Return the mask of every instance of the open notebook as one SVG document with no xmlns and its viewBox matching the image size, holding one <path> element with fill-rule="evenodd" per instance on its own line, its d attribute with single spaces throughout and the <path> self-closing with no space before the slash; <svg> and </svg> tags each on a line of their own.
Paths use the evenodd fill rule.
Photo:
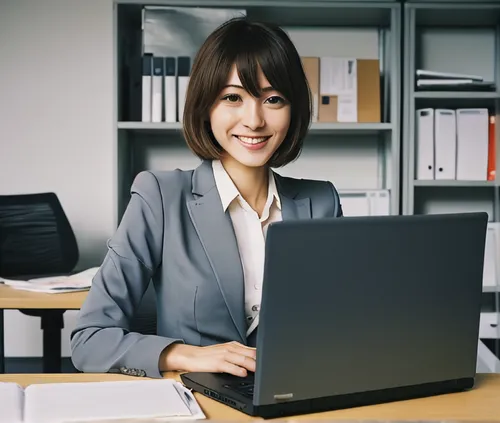
<svg viewBox="0 0 500 423">
<path fill-rule="evenodd" d="M 16 383 L 5 382 L 0 384 L 0 423 L 46 423 L 123 421 L 128 420 L 153 421 L 187 419 L 193 420 L 206 418 L 192 393 L 180 383 L 171 379 L 156 380 L 99 382 L 33 384 L 24 389 Z"/>
</svg>

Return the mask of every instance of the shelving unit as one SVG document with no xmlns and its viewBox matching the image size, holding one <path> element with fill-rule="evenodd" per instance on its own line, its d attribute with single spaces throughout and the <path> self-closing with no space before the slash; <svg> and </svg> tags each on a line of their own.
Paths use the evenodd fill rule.
<svg viewBox="0 0 500 423">
<path fill-rule="evenodd" d="M 496 116 L 496 164 L 500 162 L 500 2 L 435 2 L 414 0 L 404 4 L 404 63 L 403 67 L 404 85 L 402 148 L 402 194 L 403 214 L 410 214 L 473 211 L 487 211 L 491 223 L 500 222 L 500 177 L 497 170 L 495 181 L 441 180 L 416 180 L 415 158 L 416 154 L 415 130 L 416 126 L 416 111 L 421 108 L 445 108 L 454 109 L 470 107 L 488 108 L 490 113 Z M 496 83 L 496 91 L 421 91 L 416 89 L 416 69 L 481 75 Z M 498 287 L 484 287 L 483 292 L 483 307 L 481 333 L 498 356 L 500 352 L 500 332 L 494 328 L 499 322 L 500 305 Z"/>
<path fill-rule="evenodd" d="M 302 155 L 296 162 L 276 171 L 284 175 L 333 181 L 345 201 L 378 190 L 386 190 L 390 195 L 390 214 L 407 214 L 482 210 L 489 213 L 491 222 L 500 222 L 500 175 L 495 181 L 415 180 L 415 110 L 426 107 L 441 108 L 486 107 L 497 116 L 497 164 L 500 159 L 500 3 L 496 1 L 410 1 L 406 2 L 369 0 L 362 1 L 310 0 L 115 0 L 115 23 L 116 53 L 115 58 L 116 102 L 115 106 L 116 162 L 116 215 L 119 222 L 129 198 L 129 189 L 135 175 L 145 169 L 193 168 L 199 163 L 184 143 L 181 123 L 144 123 L 130 118 L 122 90 L 125 75 L 121 66 L 123 56 L 140 47 L 141 9 L 144 5 L 245 9 L 248 17 L 276 22 L 289 33 L 301 56 L 329 56 L 361 58 L 376 58 L 380 60 L 382 118 L 380 123 L 312 123 Z M 417 68 L 485 75 L 497 83 L 497 91 L 419 91 L 415 89 L 415 72 Z M 500 303 L 498 290 L 485 288 L 485 311 L 499 314 Z M 500 350 L 497 339 L 497 354 Z"/>
<path fill-rule="evenodd" d="M 332 1 L 272 0 L 268 1 L 212 0 L 201 1 L 181 0 L 115 0 L 116 58 L 116 154 L 117 160 L 116 179 L 117 205 L 116 214 L 119 222 L 129 198 L 129 189 L 135 175 L 143 169 L 155 169 L 192 168 L 199 163 L 183 143 L 181 123 L 146 123 L 130 120 L 122 93 L 123 73 L 121 66 L 123 55 L 131 53 L 125 49 L 137 49 L 141 23 L 140 14 L 142 6 L 151 5 L 215 8 L 243 8 L 252 19 L 271 21 L 280 25 L 289 33 L 301 56 L 339 56 L 343 53 L 355 58 L 376 58 L 380 59 L 382 115 L 381 123 L 312 123 L 305 143 L 302 155 L 296 162 L 276 171 L 283 175 L 332 180 L 342 195 L 353 191 L 390 190 L 390 212 L 397 215 L 400 211 L 400 75 L 401 5 L 396 1 Z M 349 32 L 358 41 L 349 46 L 349 35 L 346 42 L 345 31 Z M 311 44 L 311 37 L 319 41 Z"/>
<path fill-rule="evenodd" d="M 404 19 L 405 23 L 404 42 L 404 82 L 403 164 L 403 182 L 402 186 L 403 214 L 411 214 L 419 212 L 428 206 L 427 193 L 434 197 L 437 191 L 456 198 L 462 210 L 476 210 L 478 205 L 483 209 L 483 202 L 487 202 L 491 221 L 496 222 L 500 220 L 499 193 L 499 180 L 493 181 L 432 180 L 415 180 L 415 114 L 417 109 L 429 107 L 439 108 L 485 107 L 498 116 L 500 96 L 498 88 L 499 77 L 500 3 L 411 1 L 405 4 Z M 419 68 L 448 72 L 465 73 L 473 73 L 490 77 L 497 83 L 497 92 L 480 91 L 421 91 L 415 89 L 415 71 Z M 467 36 L 469 45 L 460 48 L 460 44 Z M 499 132 L 497 123 L 497 146 Z M 473 46 L 486 47 L 472 49 Z M 473 204 L 478 200 L 481 204 Z M 445 207 L 441 211 L 447 211 Z"/>
</svg>

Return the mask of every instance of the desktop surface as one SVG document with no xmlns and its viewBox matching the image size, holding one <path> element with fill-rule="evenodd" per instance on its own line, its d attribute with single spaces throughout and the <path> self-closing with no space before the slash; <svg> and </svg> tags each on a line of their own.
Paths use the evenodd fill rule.
<svg viewBox="0 0 500 423">
<path fill-rule="evenodd" d="M 354 408 L 295 416 L 292 420 L 337 420 L 341 419 L 356 420 L 388 420 L 420 421 L 427 420 L 440 421 L 447 420 L 475 422 L 481 421 L 500 422 L 500 374 L 477 374 L 475 388 L 470 391 L 436 396 Z M 23 386 L 41 383 L 85 382 L 108 381 L 139 380 L 135 377 L 116 374 L 80 374 L 6 374 L 0 375 L 0 382 L 15 382 Z M 263 420 L 260 418 L 254 418 L 199 394 L 195 393 L 196 398 L 208 419 L 215 420 L 231 420 L 236 421 Z M 174 372 L 167 372 L 162 376 L 180 380 L 180 373 Z"/>
<path fill-rule="evenodd" d="M 0 309 L 67 309 L 80 309 L 87 296 L 88 291 L 84 291 L 67 293 L 41 293 L 21 290 L 12 288 L 6 285 L 0 284 Z"/>
</svg>

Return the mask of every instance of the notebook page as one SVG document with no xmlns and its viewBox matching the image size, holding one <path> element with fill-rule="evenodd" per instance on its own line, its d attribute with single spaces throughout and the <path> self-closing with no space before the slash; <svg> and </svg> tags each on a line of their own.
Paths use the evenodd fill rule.
<svg viewBox="0 0 500 423">
<path fill-rule="evenodd" d="M 22 412 L 23 410 L 24 394 L 23 389 L 20 385 L 10 382 L 0 382 L 0 423 L 23 423 L 23 417 Z"/>
<path fill-rule="evenodd" d="M 51 423 L 97 421 L 103 421 L 113 419 L 148 419 L 170 417 L 193 417 L 186 402 L 182 399 L 174 386 L 178 382 L 168 379 L 158 380 L 106 382 L 60 383 L 32 385 L 25 389 L 25 414 L 24 423 Z"/>
</svg>

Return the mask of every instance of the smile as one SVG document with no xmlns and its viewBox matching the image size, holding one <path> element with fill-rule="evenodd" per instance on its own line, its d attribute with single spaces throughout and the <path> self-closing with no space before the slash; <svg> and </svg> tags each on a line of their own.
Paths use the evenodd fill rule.
<svg viewBox="0 0 500 423">
<path fill-rule="evenodd" d="M 266 141 L 270 138 L 270 136 L 256 137 L 251 137 L 241 136 L 235 135 L 235 137 L 239 139 L 242 142 L 246 144 L 256 145 L 257 144 L 262 143 Z"/>
</svg>

